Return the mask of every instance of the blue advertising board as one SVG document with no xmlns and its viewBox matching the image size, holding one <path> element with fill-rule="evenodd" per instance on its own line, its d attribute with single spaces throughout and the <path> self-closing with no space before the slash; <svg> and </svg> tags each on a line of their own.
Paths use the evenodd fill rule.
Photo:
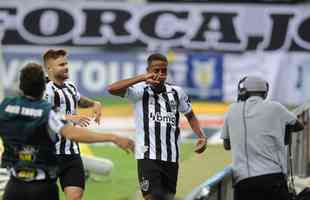
<svg viewBox="0 0 310 200">
<path fill-rule="evenodd" d="M 74 82 L 83 95 L 92 97 L 101 96 L 106 94 L 105 88 L 107 84 L 111 83 L 118 80 L 134 76 L 137 72 L 137 57 L 135 54 L 123 53 L 71 53 L 69 56 L 69 72 L 70 80 Z M 4 56 L 6 65 L 4 74 L 4 84 L 5 88 L 10 88 L 10 85 L 16 83 L 19 69 L 24 66 L 28 62 L 35 62 L 42 63 L 42 55 L 34 53 L 6 53 Z"/>
<path fill-rule="evenodd" d="M 189 93 L 194 97 L 206 99 L 211 100 L 216 100 L 221 101 L 223 98 L 223 56 L 219 54 L 195 53 L 189 53 L 187 59 L 188 68 L 187 75 L 187 85 Z"/>
<path fill-rule="evenodd" d="M 146 55 L 138 52 L 134 53 L 88 52 L 73 52 L 68 55 L 69 61 L 69 72 L 70 80 L 74 82 L 83 95 L 91 97 L 102 96 L 107 94 L 105 89 L 107 85 L 118 80 L 128 78 L 141 73 L 146 73 Z M 201 98 L 209 100 L 222 100 L 222 56 L 210 54 L 200 54 L 193 53 L 177 55 L 179 59 L 175 59 L 169 63 L 168 72 L 168 80 L 174 84 L 181 86 L 187 91 L 189 95 L 197 98 Z M 2 76 L 5 89 L 11 89 L 13 84 L 17 84 L 18 71 L 28 62 L 33 62 L 42 63 L 42 54 L 34 52 L 29 53 L 23 52 L 4 52 L 5 67 Z"/>
</svg>

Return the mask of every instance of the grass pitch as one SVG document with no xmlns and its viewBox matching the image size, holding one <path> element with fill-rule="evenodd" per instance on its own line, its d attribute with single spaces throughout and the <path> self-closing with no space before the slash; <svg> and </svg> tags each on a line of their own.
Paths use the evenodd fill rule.
<svg viewBox="0 0 310 200">
<path fill-rule="evenodd" d="M 139 190 L 137 177 L 136 162 L 133 155 L 130 155 L 117 148 L 110 146 L 91 146 L 92 149 L 95 155 L 111 159 L 114 163 L 114 167 L 112 172 L 109 176 L 101 177 L 95 177 L 96 179 L 100 179 L 100 181 L 90 178 L 87 182 L 84 197 L 85 200 L 136 200 L 140 198 L 140 194 Z M 180 198 L 189 192 L 195 187 L 217 172 L 223 169 L 226 165 L 230 163 L 230 157 L 229 152 L 225 152 L 221 146 L 209 146 L 204 154 L 200 155 L 196 155 L 193 151 L 194 147 L 194 143 L 184 143 L 181 148 L 181 159 L 178 183 L 178 189 L 177 197 Z M 61 199 L 65 199 L 61 191 Z"/>
<path fill-rule="evenodd" d="M 93 145 L 91 148 L 96 156 L 107 158 L 113 160 L 114 166 L 112 173 L 109 176 L 99 177 L 100 181 L 96 181 L 93 179 L 88 179 L 84 196 L 84 200 L 140 200 L 141 196 L 138 185 L 136 163 L 133 155 L 129 155 L 124 152 L 123 151 L 111 146 L 103 146 Z M 178 200 L 193 190 L 193 188 L 204 182 L 208 178 L 223 169 L 226 165 L 230 163 L 230 153 L 225 151 L 221 146 L 209 146 L 204 154 L 198 155 L 194 153 L 194 142 L 183 143 L 181 147 L 181 156 L 178 181 L 177 196 Z M 127 99 L 110 96 L 96 98 L 103 103 L 103 117 L 114 116 L 112 117 L 123 116 L 133 116 L 132 107 Z M 193 108 L 198 115 L 198 113 L 217 114 L 223 114 L 227 108 L 227 104 L 199 102 L 195 101 L 193 104 Z M 89 114 L 90 110 L 84 109 L 80 109 L 80 113 Z M 61 191 L 61 199 L 65 199 Z"/>
</svg>

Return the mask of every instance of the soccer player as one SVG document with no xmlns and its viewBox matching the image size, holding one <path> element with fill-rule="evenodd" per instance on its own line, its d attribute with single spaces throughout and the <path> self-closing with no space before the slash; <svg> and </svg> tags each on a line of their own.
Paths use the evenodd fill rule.
<svg viewBox="0 0 310 200">
<path fill-rule="evenodd" d="M 4 152 L 2 156 L 2 167 L 8 168 L 11 175 L 10 179 L 6 187 L 3 198 L 5 200 L 59 200 L 58 189 L 56 182 L 58 171 L 58 166 L 56 154 L 55 143 L 60 136 L 68 138 L 72 141 L 89 143 L 98 142 L 113 142 L 126 151 L 133 150 L 133 141 L 111 134 L 102 134 L 94 133 L 85 129 L 70 125 L 64 120 L 64 116 L 57 113 L 52 110 L 52 106 L 46 101 L 42 99 L 45 88 L 45 78 L 42 66 L 34 63 L 29 63 L 26 67 L 21 70 L 20 79 L 20 88 L 23 94 L 21 96 L 5 98 L 0 105 L 0 135 L 3 140 L 4 146 Z"/>
<path fill-rule="evenodd" d="M 66 119 L 71 121 L 75 124 L 82 126 L 87 126 L 90 122 L 90 118 L 82 115 L 77 115 L 77 107 L 86 108 L 91 108 L 95 117 L 95 121 L 99 124 L 101 115 L 102 107 L 100 103 L 92 100 L 84 96 L 81 96 L 77 88 L 73 83 L 68 81 L 69 75 L 69 68 L 67 56 L 67 52 L 62 49 L 56 50 L 50 49 L 44 53 L 43 57 L 45 68 L 48 74 L 49 81 L 46 87 L 45 97 L 49 103 L 51 103 L 54 108 L 60 112 L 65 114 Z M 65 194 L 67 200 L 77 200 L 82 199 L 84 187 L 85 187 L 85 179 L 84 168 L 80 154 L 79 144 L 65 137 L 61 137 L 56 145 L 56 151 L 60 165 L 60 172 L 59 176 L 61 187 Z"/>
<path fill-rule="evenodd" d="M 206 149 L 207 140 L 192 109 L 190 100 L 181 87 L 171 85 L 166 83 L 168 61 L 165 56 L 158 54 L 153 54 L 148 57 L 147 61 L 148 65 L 146 74 L 139 75 L 132 78 L 118 81 L 108 86 L 108 90 L 111 94 L 127 98 L 134 103 L 136 128 L 135 155 L 138 166 L 138 176 L 142 193 L 145 200 L 164 200 L 173 199 L 176 192 L 178 169 L 180 134 L 179 124 L 180 112 L 184 114 L 194 132 L 198 137 L 195 151 L 200 154 Z"/>
</svg>

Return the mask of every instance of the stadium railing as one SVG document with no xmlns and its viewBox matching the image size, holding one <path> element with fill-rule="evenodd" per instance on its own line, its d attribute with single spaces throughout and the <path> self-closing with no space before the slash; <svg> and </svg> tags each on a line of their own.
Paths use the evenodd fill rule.
<svg viewBox="0 0 310 200">
<path fill-rule="evenodd" d="M 229 200 L 233 199 L 232 180 L 232 170 L 231 166 L 227 166 L 225 169 L 212 177 L 193 190 L 190 194 L 185 197 L 184 200 Z"/>
<path fill-rule="evenodd" d="M 305 126 L 304 130 L 300 133 L 292 135 L 292 146 L 293 166 L 293 172 L 294 176 L 303 177 L 301 178 L 309 177 L 310 175 L 309 167 L 310 165 L 310 122 L 309 118 L 310 112 L 310 102 L 306 103 L 294 110 L 294 112 L 299 118 L 303 123 Z"/>
<path fill-rule="evenodd" d="M 293 166 L 293 172 L 294 176 L 303 177 L 309 177 L 310 175 L 310 126 L 309 114 L 310 110 L 310 103 L 307 103 L 300 106 L 293 111 L 304 124 L 306 128 L 300 133 L 292 135 L 292 144 Z M 227 166 L 226 168 L 203 183 L 197 187 L 189 194 L 183 200 L 233 200 L 232 175 L 232 170 L 231 166 Z"/>
</svg>

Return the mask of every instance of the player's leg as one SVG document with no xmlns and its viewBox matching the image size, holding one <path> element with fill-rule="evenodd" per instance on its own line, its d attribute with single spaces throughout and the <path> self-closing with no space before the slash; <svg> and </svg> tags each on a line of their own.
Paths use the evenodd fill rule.
<svg viewBox="0 0 310 200">
<path fill-rule="evenodd" d="M 177 182 L 178 174 L 178 163 L 170 162 L 162 162 L 162 166 L 163 172 L 162 170 L 163 176 L 162 174 L 163 179 L 163 183 L 165 190 L 165 200 L 173 200 L 176 193 Z"/>
<path fill-rule="evenodd" d="M 20 200 L 27 199 L 27 194 L 24 185 L 19 181 L 13 177 L 11 177 L 6 186 L 4 192 L 3 196 L 3 200 Z M 19 188 L 19 192 L 16 192 L 16 188 Z"/>
<path fill-rule="evenodd" d="M 165 200 L 164 190 L 162 185 L 162 181 L 160 165 L 159 166 L 158 161 L 154 160 L 144 159 L 140 159 L 142 160 L 138 160 L 138 165 L 137 163 L 138 171 L 138 177 L 140 185 L 140 189 L 145 200 Z"/>
<path fill-rule="evenodd" d="M 27 182 L 20 180 L 16 179 L 12 177 L 8 183 L 4 193 L 3 198 L 5 200 L 41 200 L 43 196 L 45 200 L 59 200 L 58 187 L 56 183 L 56 181 L 49 181 L 45 180 L 39 181 Z"/>
<path fill-rule="evenodd" d="M 42 199 L 43 196 L 44 198 L 44 200 L 59 200 L 59 194 L 58 187 L 56 183 L 56 181 L 49 181 L 45 180 L 43 181 L 35 181 L 32 186 L 27 189 L 29 193 L 30 198 L 28 199 L 34 200 L 38 200 Z"/>
<path fill-rule="evenodd" d="M 61 170 L 59 178 L 62 189 L 63 190 L 65 194 L 66 200 L 80 200 L 82 199 L 85 185 L 85 176 L 83 164 L 81 158 L 77 155 L 73 160 L 72 158 L 66 159 L 61 159 Z"/>
<path fill-rule="evenodd" d="M 74 186 L 68 186 L 64 188 L 64 191 L 66 200 L 80 200 L 82 199 L 84 190 L 82 188 Z"/>
</svg>

